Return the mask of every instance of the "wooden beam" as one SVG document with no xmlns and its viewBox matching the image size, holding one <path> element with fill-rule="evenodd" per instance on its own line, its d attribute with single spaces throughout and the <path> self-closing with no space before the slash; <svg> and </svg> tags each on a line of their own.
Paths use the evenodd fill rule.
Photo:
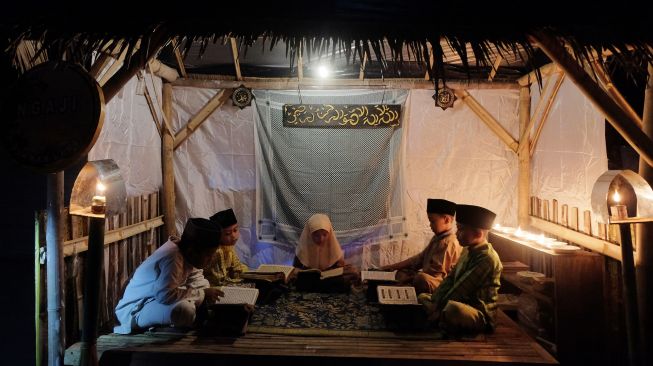
<svg viewBox="0 0 653 366">
<path fill-rule="evenodd" d="M 577 231 L 566 228 L 560 225 L 531 216 L 529 218 L 529 225 L 535 228 L 543 231 L 549 234 L 582 246 L 593 251 L 607 256 L 617 260 L 621 261 L 621 254 L 620 247 L 617 245 L 598 238 L 593 237 Z"/>
<path fill-rule="evenodd" d="M 227 91 L 233 91 L 223 89 L 216 93 L 187 123 L 186 126 L 177 133 L 174 138 L 174 149 L 177 149 L 206 119 L 228 99 L 231 93 L 227 93 Z"/>
<path fill-rule="evenodd" d="M 565 73 L 561 72 L 552 90 L 551 94 L 548 99 L 546 106 L 541 116 L 535 133 L 530 143 L 529 152 L 530 156 L 532 157 L 536 147 L 539 140 L 540 135 L 544 125 L 545 124 L 554 101 L 565 77 Z"/>
<path fill-rule="evenodd" d="M 647 136 L 642 131 L 626 112 L 608 95 L 599 86 L 571 57 L 557 40 L 548 34 L 541 31 L 533 32 L 533 37 L 537 42 L 546 55 L 559 65 L 586 96 L 604 115 L 610 123 L 621 135 L 649 165 L 653 166 L 653 141 Z"/>
<path fill-rule="evenodd" d="M 523 86 L 520 88 L 519 111 L 519 123 L 521 135 L 526 135 L 524 142 L 524 148 L 521 148 L 523 144 L 521 140 L 517 151 L 518 157 L 518 227 L 526 227 L 528 223 L 530 195 L 530 156 L 528 152 L 528 129 L 530 125 L 530 109 L 531 99 L 529 86 Z"/>
<path fill-rule="evenodd" d="M 105 233 L 104 242 L 104 246 L 145 232 L 163 225 L 163 216 L 158 216 L 158 217 L 120 228 L 119 229 L 111 230 Z M 88 236 L 84 236 L 76 239 L 65 241 L 63 247 L 63 252 L 65 257 L 88 250 Z"/>
<path fill-rule="evenodd" d="M 231 48 L 234 64 L 236 75 L 236 80 L 242 80 L 242 76 L 239 61 L 239 55 L 237 42 L 235 38 L 230 36 L 230 40 Z"/>
<path fill-rule="evenodd" d="M 471 110 L 475 112 L 480 119 L 494 132 L 496 136 L 506 144 L 513 152 L 517 152 L 518 144 L 515 140 L 496 119 L 469 94 L 466 90 L 460 89 L 453 90 L 457 97 L 463 101 Z"/>
<path fill-rule="evenodd" d="M 422 79 L 351 79 L 320 79 L 304 78 L 301 83 L 295 78 L 262 78 L 244 77 L 242 81 L 235 81 L 233 77 L 225 79 L 218 77 L 209 77 L 202 75 L 197 78 L 192 74 L 190 79 L 178 79 L 171 84 L 175 86 L 180 86 L 213 89 L 230 89 L 238 87 L 242 84 L 249 88 L 256 89 L 281 90 L 295 90 L 299 87 L 303 89 L 361 88 L 386 88 L 409 89 L 421 89 L 434 90 L 433 82 Z M 508 82 L 466 81 L 447 80 L 447 86 L 453 89 L 499 89 L 504 90 L 508 89 L 517 90 L 520 86 L 516 83 Z"/>
<path fill-rule="evenodd" d="M 642 128 L 642 118 L 637 114 L 612 82 L 601 66 L 597 61 L 592 62 L 594 66 L 593 68 L 601 83 L 607 91 L 613 98 L 618 105 L 629 115 L 631 119 L 637 123 L 638 127 Z"/>
<path fill-rule="evenodd" d="M 497 72 L 500 65 L 503 59 L 501 55 L 499 54 L 497 54 L 495 61 L 488 77 L 488 81 L 492 81 Z"/>
<path fill-rule="evenodd" d="M 174 51 L 175 58 L 179 67 L 180 73 L 182 77 L 186 78 L 187 74 L 185 68 L 184 62 L 178 47 L 177 48 L 177 43 L 176 39 L 172 39 L 172 44 Z"/>
<path fill-rule="evenodd" d="M 162 199 L 166 230 L 168 236 L 177 235 L 176 224 L 175 189 L 174 174 L 174 137 L 173 132 L 167 123 L 162 126 L 162 174 L 163 178 L 162 187 L 163 195 Z M 169 121 L 172 117 L 172 85 L 169 83 L 163 83 L 162 103 L 163 114 Z"/>
<path fill-rule="evenodd" d="M 131 58 L 128 66 L 124 67 L 124 66 L 109 80 L 106 83 L 102 88 L 105 100 L 105 104 L 109 102 L 139 70 L 143 69 L 150 59 L 155 56 L 166 43 L 168 41 L 169 37 L 166 31 L 164 31 L 163 27 L 160 27 L 152 33 L 148 40 L 147 47 L 140 47 Z"/>
</svg>

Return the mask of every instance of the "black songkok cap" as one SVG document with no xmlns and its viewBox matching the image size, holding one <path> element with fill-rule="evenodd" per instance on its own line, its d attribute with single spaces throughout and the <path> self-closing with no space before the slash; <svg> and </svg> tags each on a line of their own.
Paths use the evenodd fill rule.
<svg viewBox="0 0 653 366">
<path fill-rule="evenodd" d="M 456 204 L 450 201 L 442 199 L 430 199 L 430 197 L 427 201 L 427 213 L 446 214 L 454 216 L 456 212 Z"/>
<path fill-rule="evenodd" d="M 210 220 L 217 224 L 222 228 L 225 228 L 238 223 L 233 209 L 229 208 L 229 209 L 217 212 L 212 217 L 211 215 Z"/>
<path fill-rule="evenodd" d="M 481 229 L 491 229 L 496 215 L 495 213 L 483 207 L 471 205 L 456 205 L 456 221 L 465 225 Z"/>
<path fill-rule="evenodd" d="M 181 237 L 181 241 L 184 246 L 202 248 L 210 248 L 219 247 L 221 231 L 220 227 L 208 219 L 200 218 L 190 218 L 187 222 Z"/>
</svg>

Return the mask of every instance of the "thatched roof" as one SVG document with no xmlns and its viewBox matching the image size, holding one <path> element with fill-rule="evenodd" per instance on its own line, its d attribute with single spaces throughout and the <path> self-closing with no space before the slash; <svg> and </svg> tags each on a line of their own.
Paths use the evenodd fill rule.
<svg viewBox="0 0 653 366">
<path fill-rule="evenodd" d="M 460 1 L 443 2 L 407 0 L 325 1 L 293 1 L 257 3 L 241 1 L 227 5 L 216 2 L 196 2 L 163 8 L 142 8 L 107 3 L 97 11 L 85 11 L 83 7 L 63 7 L 59 4 L 44 4 L 42 8 L 23 13 L 17 10 L 5 15 L 1 25 L 11 41 L 9 52 L 14 52 L 20 41 L 26 39 L 38 40 L 50 59 L 71 59 L 90 67 L 92 52 L 131 48 L 138 43 L 158 49 L 172 40 L 185 52 L 196 46 L 202 54 L 206 47 L 227 37 L 235 37 L 240 45 L 248 46 L 256 43 L 261 48 L 284 47 L 290 66 L 294 63 L 299 52 L 308 57 L 312 54 L 344 54 L 347 60 L 377 60 L 382 68 L 407 62 L 416 62 L 425 66 L 432 79 L 449 77 L 445 71 L 448 65 L 457 63 L 462 73 L 473 72 L 474 68 L 490 68 L 497 55 L 514 60 L 527 72 L 537 66 L 537 39 L 543 35 L 556 38 L 573 51 L 574 57 L 582 64 L 598 58 L 601 65 L 607 66 L 605 55 L 615 55 L 610 59 L 631 72 L 646 73 L 646 62 L 653 61 L 653 25 L 642 13 L 629 8 L 617 8 L 622 2 L 612 4 L 612 9 L 588 10 L 581 14 L 567 14 L 567 19 L 559 20 L 560 9 L 549 2 L 545 11 L 530 10 L 533 5 L 511 0 L 480 6 Z M 515 10 L 523 14 L 519 18 L 509 15 Z M 117 40 L 125 41 L 115 49 Z"/>
</svg>

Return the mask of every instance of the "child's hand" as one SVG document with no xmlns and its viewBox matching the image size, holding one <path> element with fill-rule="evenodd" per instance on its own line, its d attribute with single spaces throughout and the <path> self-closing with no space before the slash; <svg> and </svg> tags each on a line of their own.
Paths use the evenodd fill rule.
<svg viewBox="0 0 653 366">
<path fill-rule="evenodd" d="M 224 296 L 224 293 L 220 290 L 217 288 L 212 287 L 204 289 L 205 297 L 205 302 L 208 304 L 213 304 L 219 301 L 219 298 Z"/>
</svg>

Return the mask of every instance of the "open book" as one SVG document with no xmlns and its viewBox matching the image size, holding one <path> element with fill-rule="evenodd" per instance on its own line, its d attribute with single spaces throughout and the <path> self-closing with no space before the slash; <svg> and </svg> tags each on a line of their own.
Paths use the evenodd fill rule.
<svg viewBox="0 0 653 366">
<path fill-rule="evenodd" d="M 300 276 L 304 274 L 310 274 L 312 273 L 319 274 L 320 280 L 323 280 L 328 278 L 340 276 L 344 274 L 344 267 L 339 267 L 334 269 L 323 271 L 318 270 L 320 269 L 311 269 L 301 270 L 298 272 L 298 276 Z"/>
<path fill-rule="evenodd" d="M 406 286 L 377 286 L 378 301 L 380 304 L 395 305 L 402 305 L 406 304 L 411 305 L 418 305 L 417 297 L 416 292 L 414 287 Z"/>
<path fill-rule="evenodd" d="M 295 267 L 286 265 L 266 264 L 261 264 L 258 268 L 252 271 L 245 272 L 251 274 L 266 274 L 283 273 L 285 282 L 289 278 Z"/>
<path fill-rule="evenodd" d="M 258 298 L 259 290 L 255 288 L 236 287 L 226 286 L 218 287 L 218 289 L 224 292 L 224 296 L 219 298 L 219 301 L 215 304 L 246 304 L 255 305 L 257 298 Z"/>
<path fill-rule="evenodd" d="M 369 280 L 382 281 L 393 281 L 394 283 L 397 271 L 367 271 L 363 270 L 361 273 L 361 281 Z"/>
</svg>

